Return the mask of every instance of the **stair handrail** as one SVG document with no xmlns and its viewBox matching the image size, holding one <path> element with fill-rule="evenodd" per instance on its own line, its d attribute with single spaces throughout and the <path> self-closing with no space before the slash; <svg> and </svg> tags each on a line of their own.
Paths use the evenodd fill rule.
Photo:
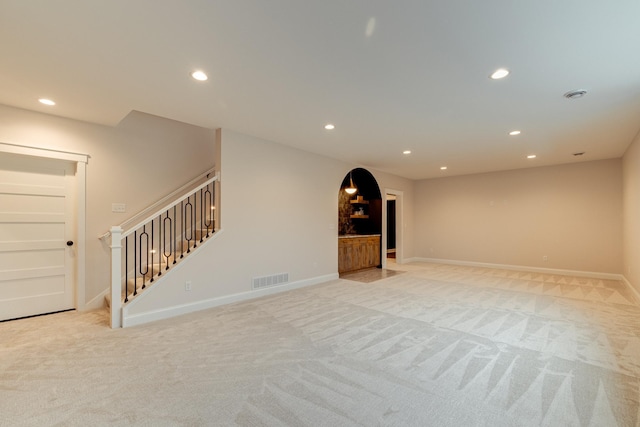
<svg viewBox="0 0 640 427">
<path fill-rule="evenodd" d="M 209 169 L 200 173 L 194 178 L 152 204 L 143 209 L 117 226 L 123 229 L 128 229 L 127 224 L 131 223 L 138 217 L 144 214 L 144 213 L 169 200 L 173 200 L 173 198 L 180 194 L 184 194 L 186 191 L 191 189 L 194 184 L 208 178 L 214 173 L 214 176 L 219 178 L 219 172 L 216 172 L 215 167 Z M 109 230 L 104 233 L 97 238 L 105 241 L 111 236 L 111 230 Z"/>
<path fill-rule="evenodd" d="M 187 199 L 194 193 L 206 187 L 210 184 L 217 181 L 219 178 L 219 173 L 216 173 L 213 178 L 211 178 L 200 185 L 190 190 L 185 194 L 169 203 L 162 208 L 156 211 L 135 225 L 122 232 L 121 239 L 123 239 L 132 233 L 136 230 L 149 222 L 153 219 L 157 218 L 159 215 L 175 205 Z"/>
</svg>

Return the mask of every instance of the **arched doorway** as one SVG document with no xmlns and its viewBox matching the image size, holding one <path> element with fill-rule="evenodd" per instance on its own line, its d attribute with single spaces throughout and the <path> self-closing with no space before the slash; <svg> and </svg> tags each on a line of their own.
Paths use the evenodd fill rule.
<svg viewBox="0 0 640 427">
<path fill-rule="evenodd" d="M 381 267 L 382 252 L 381 243 L 383 202 L 379 186 L 371 173 L 364 168 L 356 168 L 347 173 L 341 184 L 338 199 L 339 210 L 338 273 L 345 273 L 373 267 Z"/>
</svg>

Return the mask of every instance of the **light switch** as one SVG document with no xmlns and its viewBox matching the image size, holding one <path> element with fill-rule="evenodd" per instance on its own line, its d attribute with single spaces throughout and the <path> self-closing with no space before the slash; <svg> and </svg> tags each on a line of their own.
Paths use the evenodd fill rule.
<svg viewBox="0 0 640 427">
<path fill-rule="evenodd" d="M 112 203 L 112 212 L 117 213 L 125 213 L 126 211 L 126 205 L 123 203 Z"/>
</svg>

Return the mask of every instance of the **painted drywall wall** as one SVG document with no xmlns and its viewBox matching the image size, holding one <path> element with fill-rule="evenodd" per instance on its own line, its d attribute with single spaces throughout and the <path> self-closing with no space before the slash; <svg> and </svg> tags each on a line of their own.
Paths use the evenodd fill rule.
<svg viewBox="0 0 640 427">
<path fill-rule="evenodd" d="M 624 262 L 623 274 L 636 290 L 640 293 L 640 133 L 626 152 L 623 158 L 623 255 Z"/>
<path fill-rule="evenodd" d="M 416 253 L 417 257 L 604 273 L 622 273 L 622 171 L 621 158 L 555 166 L 418 181 L 415 189 L 416 205 Z"/>
<path fill-rule="evenodd" d="M 343 178 L 354 165 L 223 129 L 221 147 L 221 193 L 220 217 L 222 233 L 187 259 L 188 266 L 178 269 L 129 304 L 128 313 L 133 316 L 192 305 L 197 308 L 199 302 L 242 293 L 251 293 L 252 278 L 289 272 L 289 281 L 295 283 L 307 282 L 337 274 L 338 216 L 338 193 Z M 382 189 L 391 188 L 402 191 L 406 214 L 404 218 L 407 230 L 412 227 L 413 181 L 369 169 Z M 405 256 L 413 256 L 412 241 L 408 236 L 404 242 Z M 191 281 L 191 291 L 185 291 L 185 281 Z"/>
<path fill-rule="evenodd" d="M 89 301 L 108 288 L 110 273 L 108 244 L 99 240 L 98 236 L 108 231 L 110 227 L 121 223 L 196 176 L 200 172 L 214 166 L 215 132 L 210 130 L 138 112 L 132 112 L 116 127 L 102 126 L 0 105 L 0 142 L 87 154 L 91 157 L 87 165 L 86 224 L 86 271 L 85 302 Z M 114 202 L 127 204 L 127 212 L 123 214 L 111 213 L 111 206 Z"/>
</svg>

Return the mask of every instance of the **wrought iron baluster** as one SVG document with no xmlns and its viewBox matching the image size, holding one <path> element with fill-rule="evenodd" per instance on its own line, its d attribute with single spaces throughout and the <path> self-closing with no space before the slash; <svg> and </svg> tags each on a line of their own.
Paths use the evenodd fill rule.
<svg viewBox="0 0 640 427">
<path fill-rule="evenodd" d="M 173 246 L 174 250 L 173 257 L 173 264 L 176 264 L 177 260 L 177 255 L 176 238 L 177 240 L 176 231 L 176 224 L 177 220 L 176 211 L 176 205 L 174 205 L 173 210 L 173 233 L 174 231 L 173 238 Z"/>
<path fill-rule="evenodd" d="M 154 221 L 152 218 L 151 223 L 151 246 L 149 250 L 149 252 L 151 255 L 151 269 L 150 282 L 154 282 L 154 256 L 155 252 L 154 245 Z M 149 255 L 147 253 L 147 260 L 148 262 L 148 257 Z M 148 271 L 148 267 L 149 263 L 147 263 L 147 269 Z"/>
<path fill-rule="evenodd" d="M 187 253 L 190 253 L 191 247 L 191 240 L 193 240 L 193 206 L 190 201 L 190 198 L 187 198 L 187 202 L 184 209 L 183 213 L 185 226 L 185 234 L 184 238 L 187 243 Z M 188 217 L 189 224 L 186 223 Z M 190 212 L 187 217 L 187 211 Z"/>
<path fill-rule="evenodd" d="M 200 231 L 200 243 L 202 243 L 204 239 L 203 229 L 205 220 L 204 213 L 203 193 L 203 189 L 201 187 L 200 192 L 200 216 L 199 227 L 198 227 Z"/>
<path fill-rule="evenodd" d="M 169 216 L 169 212 L 167 209 L 166 216 L 163 221 L 163 227 L 165 232 L 165 236 L 162 242 L 163 248 L 162 253 L 166 260 L 166 266 L 165 270 L 169 270 L 169 259 L 173 251 L 172 242 L 171 229 L 172 231 L 172 220 Z M 167 237 L 168 235 L 169 240 L 167 245 Z M 167 253 L 167 246 L 170 248 Z M 167 225 L 168 227 L 168 234 L 167 231 Z"/>
<path fill-rule="evenodd" d="M 146 225 L 143 225 L 143 233 L 140 234 L 140 272 L 142 276 L 142 289 L 146 289 L 146 276 L 149 271 L 149 267 L 148 263 L 149 259 L 148 255 L 149 253 L 149 236 L 146 232 Z M 142 262 L 143 240 L 144 240 L 146 244 L 145 261 L 145 266 L 143 271 Z"/>
<path fill-rule="evenodd" d="M 213 210 L 212 195 L 209 190 L 209 186 L 208 184 L 204 193 L 205 207 L 204 209 L 205 217 L 206 236 L 208 239 L 209 235 L 209 230 L 213 223 L 213 214 L 214 214 Z M 207 201 L 208 198 L 208 203 Z"/>
<path fill-rule="evenodd" d="M 186 237 L 185 232 L 186 234 L 185 214 L 184 201 L 181 201 L 181 254 L 180 258 L 182 259 L 184 256 L 184 244 L 186 240 Z"/>
<path fill-rule="evenodd" d="M 197 198 L 197 192 L 194 192 L 193 195 L 194 204 L 193 206 L 191 222 L 192 231 L 192 235 L 194 242 L 193 249 L 197 248 L 198 241 L 197 238 L 198 227 L 197 226 L 197 216 L 198 210 L 197 205 L 198 207 Z"/>
<path fill-rule="evenodd" d="M 159 265 L 158 270 L 158 276 L 162 276 L 162 250 L 161 246 L 162 238 L 162 214 L 160 214 L 158 218 L 158 249 L 157 247 Z"/>
<path fill-rule="evenodd" d="M 212 192 L 212 233 L 215 233 L 216 227 L 216 219 L 217 207 L 215 203 L 216 198 L 215 200 L 216 191 L 215 182 L 211 182 Z"/>
</svg>

